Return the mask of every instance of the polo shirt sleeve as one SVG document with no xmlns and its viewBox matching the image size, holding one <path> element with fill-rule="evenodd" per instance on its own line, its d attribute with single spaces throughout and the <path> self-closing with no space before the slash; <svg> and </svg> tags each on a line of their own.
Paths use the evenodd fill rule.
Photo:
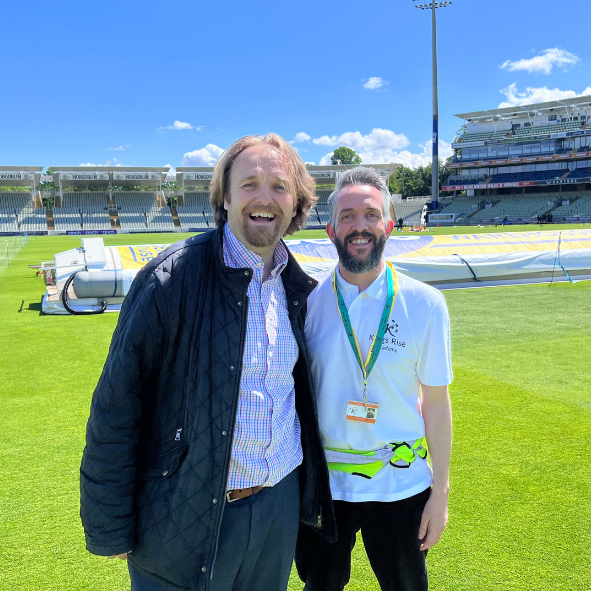
<svg viewBox="0 0 591 591">
<path fill-rule="evenodd" d="M 453 380 L 453 375 L 451 363 L 451 347 L 449 314 L 443 295 L 437 293 L 438 297 L 427 321 L 419 350 L 419 357 L 417 365 L 417 374 L 421 383 L 430 386 L 442 386 L 450 384 Z"/>
</svg>

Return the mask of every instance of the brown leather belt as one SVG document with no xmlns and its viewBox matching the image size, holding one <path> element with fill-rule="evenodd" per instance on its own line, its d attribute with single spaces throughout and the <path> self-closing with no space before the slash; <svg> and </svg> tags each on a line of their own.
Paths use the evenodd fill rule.
<svg viewBox="0 0 591 591">
<path fill-rule="evenodd" d="M 233 502 L 237 500 L 245 498 L 258 493 L 265 487 L 262 486 L 257 486 L 241 489 L 232 490 L 227 492 L 226 499 L 228 503 Z"/>
</svg>

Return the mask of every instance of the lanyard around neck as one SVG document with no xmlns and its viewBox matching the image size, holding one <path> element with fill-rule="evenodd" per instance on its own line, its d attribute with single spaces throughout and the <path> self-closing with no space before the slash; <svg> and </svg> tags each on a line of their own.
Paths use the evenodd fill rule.
<svg viewBox="0 0 591 591">
<path fill-rule="evenodd" d="M 387 293 L 387 297 L 378 328 L 369 351 L 365 364 L 363 363 L 360 349 L 357 337 L 351 323 L 347 307 L 338 288 L 336 277 L 336 267 L 333 273 L 332 280 L 332 287 L 337 299 L 337 303 L 341 318 L 351 347 L 361 370 L 363 377 L 363 389 L 364 403 L 368 403 L 366 394 L 368 378 L 378 358 L 383 340 L 398 292 L 398 276 L 396 271 L 390 263 L 386 261 Z"/>
</svg>

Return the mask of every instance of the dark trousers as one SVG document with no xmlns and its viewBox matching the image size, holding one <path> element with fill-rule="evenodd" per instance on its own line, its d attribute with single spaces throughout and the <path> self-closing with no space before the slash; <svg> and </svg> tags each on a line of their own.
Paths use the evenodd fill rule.
<svg viewBox="0 0 591 591">
<path fill-rule="evenodd" d="M 305 584 L 304 591 L 342 591 L 349 581 L 351 572 L 351 554 L 356 542 L 356 534 L 360 529 L 369 561 L 383 591 L 426 591 L 428 587 L 426 560 L 427 551 L 421 551 L 418 535 L 422 513 L 430 494 L 430 488 L 414 496 L 396 502 L 353 502 L 335 501 L 334 506 L 338 532 L 338 541 L 333 544 L 327 543 L 309 528 L 302 526 L 299 535 L 296 554 L 296 564 L 300 578 Z"/>
<path fill-rule="evenodd" d="M 217 555 L 208 591 L 286 591 L 294 554 L 298 530 L 300 506 L 298 468 L 273 487 L 264 489 L 255 495 L 226 504 L 221 526 Z M 157 585 L 143 576 L 129 564 L 132 591 L 162 591 L 163 587 Z"/>
</svg>

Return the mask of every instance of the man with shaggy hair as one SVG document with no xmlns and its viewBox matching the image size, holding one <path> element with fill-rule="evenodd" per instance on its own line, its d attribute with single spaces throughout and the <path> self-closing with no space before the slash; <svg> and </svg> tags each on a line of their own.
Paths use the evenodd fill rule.
<svg viewBox="0 0 591 591">
<path fill-rule="evenodd" d="M 89 552 L 128 560 L 132 591 L 184 590 L 201 591 L 282 591 L 287 587 L 300 520 L 333 541 L 336 536 L 326 465 L 321 443 L 304 336 L 306 299 L 317 283 L 302 272 L 281 238 L 300 229 L 314 200 L 314 183 L 294 149 L 276 134 L 243 137 L 226 150 L 215 167 L 211 200 L 218 228 L 173 245 L 140 270 L 123 305 L 103 372 L 93 397 L 81 470 L 81 513 Z"/>
<path fill-rule="evenodd" d="M 453 380 L 450 358 L 449 318 L 443 294 L 433 288 L 399 273 L 382 256 L 394 225 L 389 213 L 390 197 L 387 185 L 374 169 L 357 167 L 342 174 L 329 200 L 330 220 L 326 230 L 340 258 L 336 268 L 319 276 L 319 285 L 309 299 L 306 331 L 316 393 L 321 434 L 327 458 L 339 541 L 329 544 L 308 527 L 301 527 L 295 561 L 306 591 L 342 591 L 351 576 L 351 553 L 360 530 L 369 561 L 383 591 L 427 591 L 426 550 L 438 542 L 446 524 L 451 440 L 451 414 L 448 385 Z M 427 460 L 427 447 L 431 458 L 432 470 Z"/>
</svg>

